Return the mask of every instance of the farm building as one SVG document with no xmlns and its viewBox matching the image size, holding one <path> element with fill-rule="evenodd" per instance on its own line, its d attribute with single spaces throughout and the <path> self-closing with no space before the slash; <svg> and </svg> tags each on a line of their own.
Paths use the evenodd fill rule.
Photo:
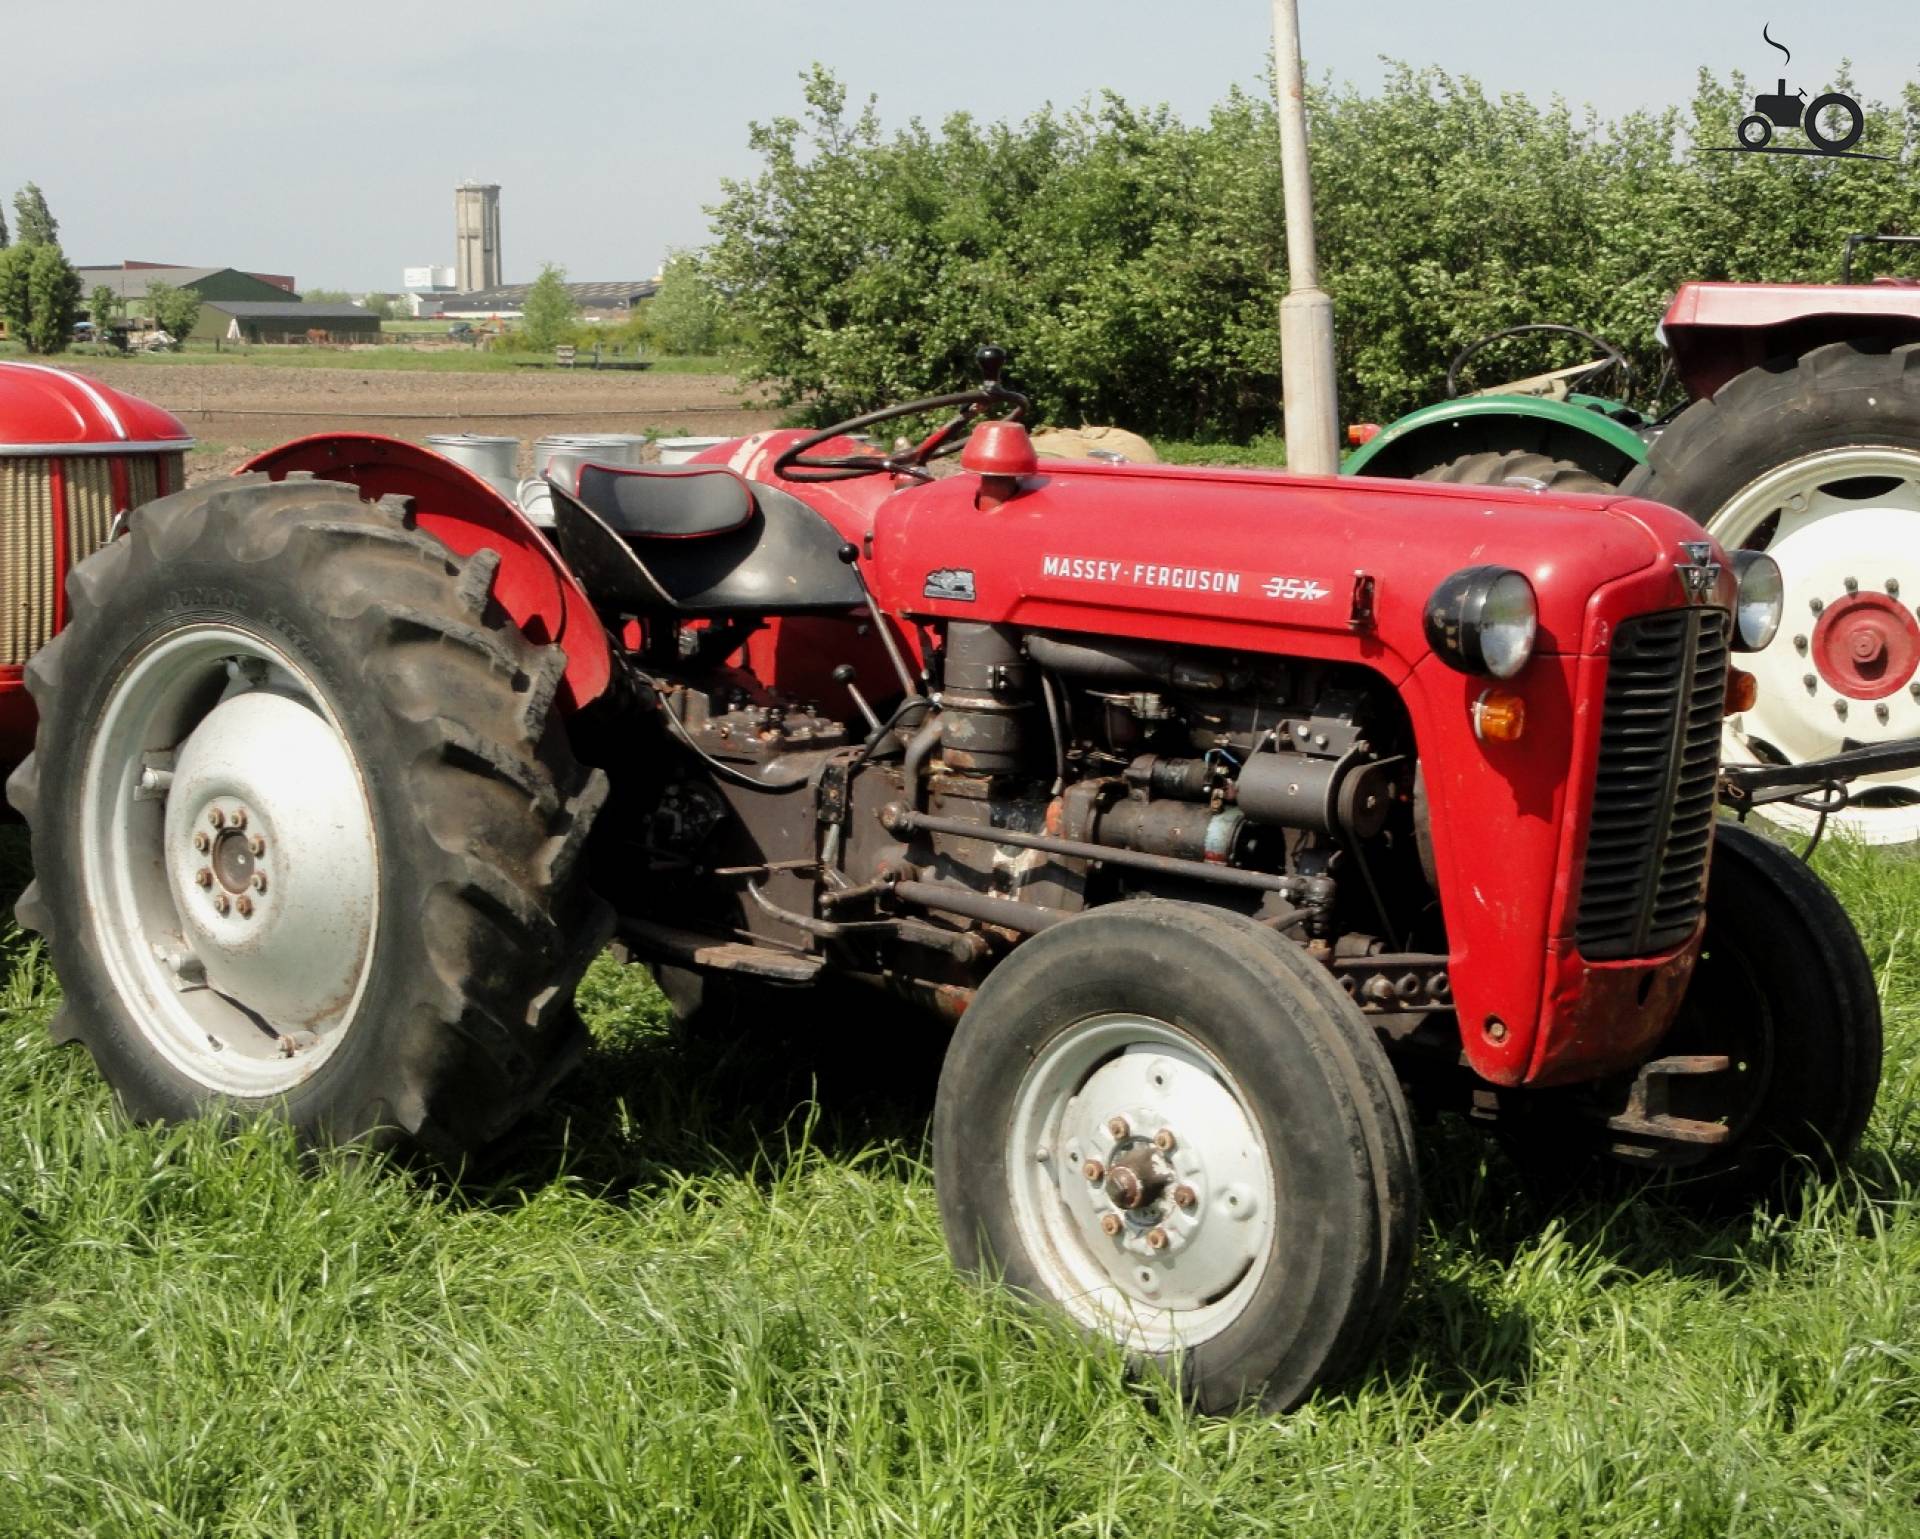
<svg viewBox="0 0 1920 1539">
<path fill-rule="evenodd" d="M 521 316 L 531 283 L 501 285 L 468 293 L 422 296 L 420 313 L 455 319 L 515 319 Z M 621 282 L 568 282 L 564 286 L 584 320 L 616 320 L 623 319 L 639 301 L 652 297 L 659 285 L 650 279 Z"/>
<path fill-rule="evenodd" d="M 117 295 L 128 314 L 139 314 L 150 284 L 157 280 L 198 294 L 203 300 L 245 300 L 266 301 L 298 299 L 291 276 L 251 273 L 227 267 L 195 267 L 148 263 L 126 262 L 111 266 L 83 266 L 76 269 L 85 295 L 90 295 L 96 287 L 105 287 Z"/>
<path fill-rule="evenodd" d="M 210 300 L 203 304 L 200 318 L 191 335 L 248 343 L 307 342 L 318 332 L 330 341 L 378 341 L 381 329 L 380 317 L 363 306 L 348 303 L 236 300 Z"/>
</svg>

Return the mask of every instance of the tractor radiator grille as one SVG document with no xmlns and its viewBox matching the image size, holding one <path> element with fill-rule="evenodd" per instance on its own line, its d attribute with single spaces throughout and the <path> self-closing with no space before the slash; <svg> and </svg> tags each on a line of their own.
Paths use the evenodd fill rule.
<svg viewBox="0 0 1920 1539">
<path fill-rule="evenodd" d="M 0 606 L 0 666 L 20 667 L 52 634 L 57 573 L 52 490 L 52 462 L 45 458 L 0 459 Z"/>
<path fill-rule="evenodd" d="M 64 461 L 67 538 L 67 559 L 70 566 L 78 563 L 106 542 L 116 513 L 113 483 L 113 464 L 104 456 L 75 456 Z M 149 458 L 129 463 L 129 471 L 136 465 L 152 466 Z"/>
<path fill-rule="evenodd" d="M 1728 656 L 1727 615 L 1718 609 L 1685 609 L 1642 616 L 1619 625 L 1609 656 L 1599 757 L 1576 930 L 1578 950 L 1591 961 L 1658 954 L 1682 943 L 1692 934 L 1702 910 L 1713 829 Z"/>
<path fill-rule="evenodd" d="M 184 487 L 184 455 L 177 452 L 121 457 L 93 454 L 45 458 L 0 458 L 0 609 L 0 667 L 19 667 L 52 636 L 57 592 L 65 574 L 58 567 L 53 489 L 56 463 L 64 480 L 66 561 L 73 566 L 107 543 L 116 515 Z M 116 467 L 124 467 L 124 497 L 115 495 Z"/>
</svg>

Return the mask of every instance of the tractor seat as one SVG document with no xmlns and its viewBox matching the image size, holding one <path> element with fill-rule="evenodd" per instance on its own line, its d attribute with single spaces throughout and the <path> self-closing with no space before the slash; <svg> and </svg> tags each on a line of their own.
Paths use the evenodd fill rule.
<svg viewBox="0 0 1920 1539">
<path fill-rule="evenodd" d="M 550 476 L 557 541 L 593 603 L 606 619 L 662 611 L 695 615 L 769 615 L 846 611 L 868 602 L 853 571 L 841 558 L 844 539 L 819 513 L 789 493 L 751 482 L 724 466 L 626 468 L 589 464 L 582 466 L 572 488 Z"/>
<path fill-rule="evenodd" d="M 618 533 L 629 538 L 689 538 L 726 533 L 743 527 L 754 515 L 753 493 L 743 478 L 728 467 L 716 465 L 631 468 L 588 463 L 579 467 L 575 490 L 576 499 Z"/>
</svg>

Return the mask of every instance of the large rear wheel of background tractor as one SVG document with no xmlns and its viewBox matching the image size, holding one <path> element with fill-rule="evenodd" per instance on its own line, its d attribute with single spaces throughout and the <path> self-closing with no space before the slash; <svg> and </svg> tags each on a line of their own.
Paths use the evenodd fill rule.
<svg viewBox="0 0 1920 1539">
<path fill-rule="evenodd" d="M 1805 762 L 1852 746 L 1920 735 L 1920 457 L 1920 347 L 1842 341 L 1748 371 L 1682 413 L 1653 444 L 1648 463 L 1626 480 L 1623 490 L 1680 508 L 1700 520 L 1727 548 L 1765 550 L 1778 562 L 1787 588 L 1784 618 L 1773 644 L 1741 665 L 1759 676 L 1758 703 L 1728 721 L 1723 752 L 1730 762 Z M 1856 781 L 1857 805 L 1833 817 L 1830 824 L 1870 843 L 1900 843 L 1920 839 L 1920 773 Z M 1766 816 L 1806 832 L 1816 815 L 1776 806 Z"/>
<path fill-rule="evenodd" d="M 1536 452 L 1487 450 L 1464 454 L 1420 472 L 1414 479 L 1446 483 L 1512 487 L 1552 494 L 1600 494 L 1616 492 L 1617 486 L 1578 464 Z"/>
<path fill-rule="evenodd" d="M 1602 1106 L 1588 1090 L 1548 1091 L 1517 1099 L 1511 1125 L 1503 1102 L 1502 1129 L 1524 1172 L 1540 1187 L 1561 1182 L 1618 1189 L 1622 1182 L 1657 1175 L 1675 1197 L 1709 1207 L 1789 1192 L 1803 1175 L 1830 1178 L 1856 1148 L 1871 1112 L 1881 1075 L 1882 1020 L 1873 970 L 1848 915 L 1830 889 L 1791 852 L 1751 830 L 1723 822 L 1717 829 L 1702 950 L 1680 1011 L 1657 1059 L 1707 1071 L 1662 1075 L 1646 1109 L 1728 1129 L 1725 1141 L 1689 1149 L 1606 1128 L 1603 1113 L 1623 1105 L 1625 1085 L 1616 1085 Z"/>
<path fill-rule="evenodd" d="M 1028 939 L 991 973 L 957 1027 L 941 1076 L 934 1122 L 934 1162 L 943 1223 L 955 1261 L 1064 1311 L 1082 1328 L 1124 1344 L 1143 1365 L 1175 1377 L 1201 1409 L 1223 1411 L 1252 1398 L 1282 1408 L 1360 1363 L 1396 1308 L 1410 1265 L 1418 1200 L 1411 1139 L 1400 1089 L 1367 1021 L 1298 947 L 1246 919 L 1192 904 L 1152 901 L 1104 907 Z"/>
<path fill-rule="evenodd" d="M 585 887 L 580 850 L 606 781 L 575 762 L 552 706 L 564 661 L 557 649 L 532 645 L 490 597 L 499 557 L 488 551 L 461 560 L 415 527 L 403 501 L 366 502 L 333 482 L 250 477 L 182 492 L 140 510 L 130 530 L 72 573 L 70 623 L 27 672 L 41 718 L 36 749 L 8 786 L 31 826 L 35 882 L 18 905 L 22 923 L 46 935 L 65 994 L 54 1035 L 84 1042 L 129 1111 L 141 1120 L 275 1109 L 307 1140 L 408 1144 L 452 1160 L 496 1137 L 550 1085 L 583 1041 L 570 1003 L 577 978 L 606 936 L 601 906 Z"/>
</svg>

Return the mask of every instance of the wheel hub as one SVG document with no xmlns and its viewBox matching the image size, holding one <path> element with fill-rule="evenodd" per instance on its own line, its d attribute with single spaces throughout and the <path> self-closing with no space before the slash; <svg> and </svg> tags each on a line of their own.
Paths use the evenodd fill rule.
<svg viewBox="0 0 1920 1539">
<path fill-rule="evenodd" d="M 1909 683 L 1920 664 L 1920 628 L 1911 612 L 1886 592 L 1856 592 L 1824 606 L 1813 632 L 1809 649 L 1821 678 L 1836 691 L 1856 700 L 1871 701 L 1891 695 Z"/>
<path fill-rule="evenodd" d="M 306 704 L 274 691 L 256 690 L 227 699 L 206 715 L 177 752 L 167 803 L 164 842 L 175 895 L 190 946 L 205 968 L 208 982 L 281 1030 L 308 1030 L 341 1010 L 357 983 L 370 935 L 373 896 L 372 833 L 355 766 L 332 728 Z"/>
<path fill-rule="evenodd" d="M 1047 1049 L 1029 1071 L 1015 1118 L 1014 1210 L 1035 1254 L 1056 1274 L 1050 1290 L 1089 1323 L 1151 1350 L 1201 1340 L 1224 1326 L 1272 1249 L 1277 1213 L 1264 1138 L 1222 1069 L 1175 1029 L 1155 1021 L 1110 1016 L 1083 1023 Z"/>
<path fill-rule="evenodd" d="M 92 942 L 138 1029 L 175 1069 L 215 1093 L 250 1099 L 286 1094 L 315 1072 L 349 1033 L 371 970 L 378 911 L 378 851 L 366 788 L 341 726 L 300 664 L 255 633 L 227 625 L 195 623 L 163 636 L 127 666 L 102 705 L 86 761 L 80 825 L 82 880 L 91 900 Z"/>
</svg>

